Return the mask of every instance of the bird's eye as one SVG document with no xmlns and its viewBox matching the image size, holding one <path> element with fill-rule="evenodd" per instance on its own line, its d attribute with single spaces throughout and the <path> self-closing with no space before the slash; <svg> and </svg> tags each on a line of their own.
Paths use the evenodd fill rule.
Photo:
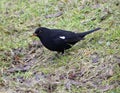
<svg viewBox="0 0 120 93">
<path fill-rule="evenodd" d="M 39 30 L 39 33 L 43 32 L 41 31 L 43 30 Z"/>
</svg>

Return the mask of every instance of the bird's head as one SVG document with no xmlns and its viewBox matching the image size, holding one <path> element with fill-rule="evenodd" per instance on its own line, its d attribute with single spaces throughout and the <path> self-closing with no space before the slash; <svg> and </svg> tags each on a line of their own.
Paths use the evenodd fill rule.
<svg viewBox="0 0 120 93">
<path fill-rule="evenodd" d="M 33 36 L 35 36 L 40 37 L 40 36 L 48 31 L 48 29 L 44 27 L 41 27 L 37 28 L 33 34 Z"/>
</svg>

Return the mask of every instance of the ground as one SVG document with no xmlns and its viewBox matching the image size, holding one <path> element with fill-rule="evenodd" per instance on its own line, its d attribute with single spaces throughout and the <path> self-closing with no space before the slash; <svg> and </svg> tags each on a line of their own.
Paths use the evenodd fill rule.
<svg viewBox="0 0 120 93">
<path fill-rule="evenodd" d="M 119 0 L 59 0 L 0 0 L 0 93 L 119 93 L 120 91 L 120 12 L 119 10 L 120 4 Z M 52 28 L 57 28 L 71 31 L 76 32 L 82 32 L 96 28 L 101 27 L 102 29 L 92 34 L 87 36 L 83 41 L 79 42 L 74 46 L 70 49 L 66 51 L 64 55 L 61 55 L 51 51 L 47 50 L 41 43 L 37 37 L 31 37 L 32 34 L 38 26 L 42 26 Z"/>
</svg>

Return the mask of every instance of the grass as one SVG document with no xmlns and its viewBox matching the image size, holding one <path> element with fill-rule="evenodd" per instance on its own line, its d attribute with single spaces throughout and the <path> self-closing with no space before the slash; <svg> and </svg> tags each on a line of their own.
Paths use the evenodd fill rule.
<svg viewBox="0 0 120 93">
<path fill-rule="evenodd" d="M 11 91 L 16 93 L 17 89 L 16 86 L 20 87 L 19 91 L 25 92 L 28 88 L 26 86 L 24 90 L 21 86 L 26 84 L 27 80 L 31 80 L 33 86 L 29 86 L 29 89 L 35 93 L 38 91 L 42 91 L 41 93 L 51 92 L 56 93 L 71 93 L 69 92 L 76 93 L 84 93 L 89 91 L 92 93 L 99 93 L 103 92 L 108 93 L 119 93 L 120 89 L 118 84 L 120 76 L 120 67 L 118 66 L 120 53 L 120 28 L 119 23 L 120 25 L 119 19 L 120 21 L 119 13 L 120 15 L 119 8 L 119 2 L 116 0 L 103 1 L 99 0 L 95 1 L 75 0 L 28 0 L 1 0 L 0 3 L 0 83 L 0 92 L 4 92 L 7 93 L 8 90 L 11 89 Z M 39 40 L 36 38 L 31 38 L 30 36 L 38 26 L 43 26 L 51 28 L 55 28 L 64 29 L 76 32 L 81 32 L 89 30 L 97 27 L 101 27 L 103 29 L 99 31 L 86 37 L 84 41 L 79 42 L 69 50 L 67 50 L 65 55 L 58 58 L 50 51 L 44 48 L 36 49 L 35 54 L 28 55 L 28 51 L 33 50 L 28 48 L 31 43 L 35 40 Z M 19 62 L 13 63 L 14 57 L 13 53 L 15 52 L 14 49 L 16 49 L 20 58 L 24 62 L 22 63 L 28 64 L 23 60 L 29 56 L 36 56 L 32 58 L 31 67 L 29 71 L 23 72 L 21 71 L 10 73 L 6 71 L 10 68 L 14 68 L 18 66 L 23 66 L 25 65 Z M 83 73 L 82 76 L 71 77 L 74 81 L 83 82 L 82 85 L 77 85 L 76 83 L 71 85 L 70 89 L 66 90 L 65 85 L 72 79 L 69 79 L 71 75 L 77 75 Z M 45 19 L 45 15 L 53 14 L 60 11 L 64 12 L 60 17 L 46 18 Z M 39 80 L 37 82 L 34 78 L 37 74 L 41 80 L 41 77 L 43 81 Z M 97 56 L 98 63 L 93 63 L 93 59 Z M 49 85 L 53 87 L 57 85 L 56 88 L 49 89 Z M 25 82 L 21 84 L 19 81 L 19 78 Z M 113 88 L 107 88 L 103 86 L 113 86 Z M 6 91 L 4 89 L 8 83 L 8 87 Z M 56 84 L 57 80 L 61 84 Z M 89 81 L 85 83 L 83 81 L 87 80 Z M 89 78 L 93 76 L 93 79 L 89 79 Z M 110 78 L 106 78 L 109 76 L 110 73 Z M 44 53 L 41 52 L 43 49 Z M 43 74 L 38 75 L 42 72 Z"/>
</svg>

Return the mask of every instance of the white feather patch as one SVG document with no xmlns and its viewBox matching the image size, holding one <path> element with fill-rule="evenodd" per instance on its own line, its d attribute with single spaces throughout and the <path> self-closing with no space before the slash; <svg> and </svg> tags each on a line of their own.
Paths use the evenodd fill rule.
<svg viewBox="0 0 120 93">
<path fill-rule="evenodd" d="M 64 39 L 65 39 L 65 36 L 59 36 L 59 38 Z"/>
</svg>

